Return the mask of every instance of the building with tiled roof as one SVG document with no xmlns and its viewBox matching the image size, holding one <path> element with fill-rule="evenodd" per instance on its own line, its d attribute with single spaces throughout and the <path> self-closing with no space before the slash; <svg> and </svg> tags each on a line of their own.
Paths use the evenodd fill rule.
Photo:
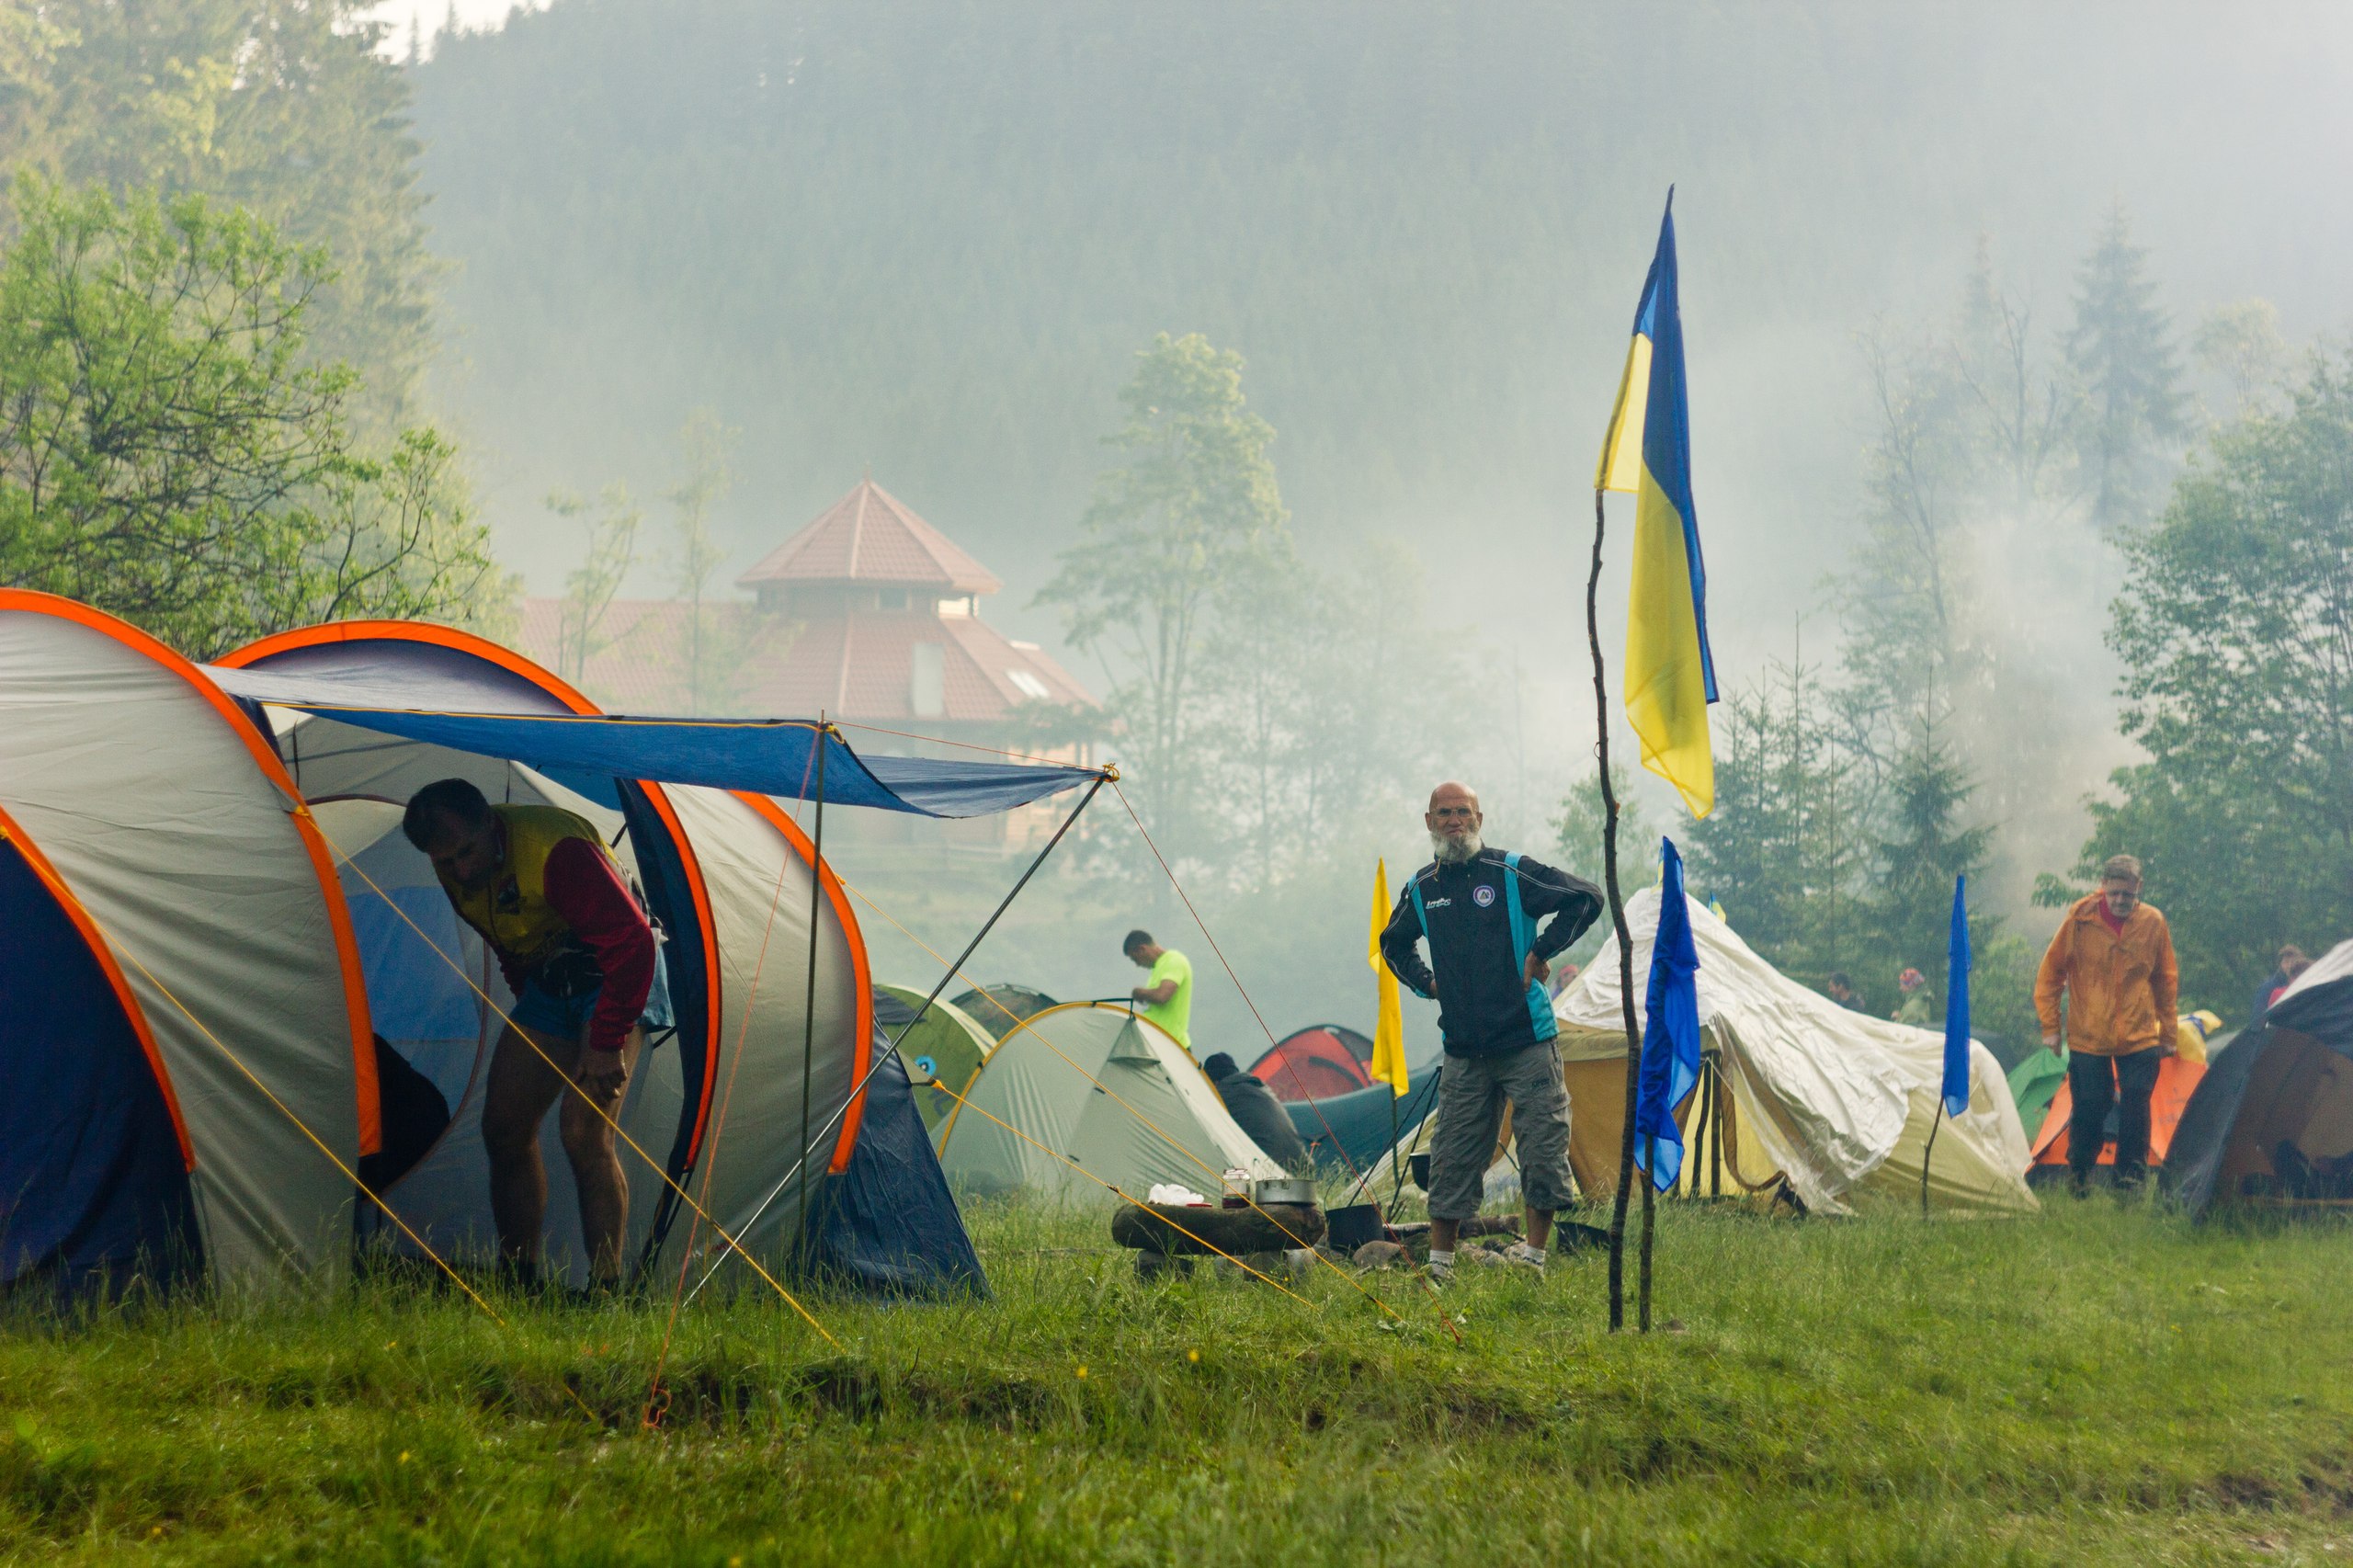
<svg viewBox="0 0 2353 1568">
<path fill-rule="evenodd" d="M 694 615 L 683 600 L 616 600 L 604 608 L 583 661 L 562 598 L 526 601 L 523 650 L 568 676 L 610 710 L 640 712 L 686 710 L 830 718 L 946 740 L 1036 750 L 1056 733 L 1072 737 L 1086 729 L 1097 699 L 1035 643 L 1010 640 L 981 617 L 981 600 L 1003 587 L 994 574 L 870 478 L 743 574 L 736 582 L 756 597 L 706 604 L 702 615 L 701 701 L 686 677 Z"/>
</svg>

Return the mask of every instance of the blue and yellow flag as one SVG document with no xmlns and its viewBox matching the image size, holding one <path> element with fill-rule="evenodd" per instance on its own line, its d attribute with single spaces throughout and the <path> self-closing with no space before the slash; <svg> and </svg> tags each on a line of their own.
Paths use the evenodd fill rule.
<svg viewBox="0 0 2353 1568">
<path fill-rule="evenodd" d="M 1368 960 L 1377 977 L 1377 1022 L 1369 1076 L 1391 1084 L 1394 1096 L 1408 1093 L 1410 1074 L 1404 1058 L 1400 993 L 1396 978 L 1381 952 L 1381 937 L 1392 912 L 1383 857 L 1377 864 Z"/>
<path fill-rule="evenodd" d="M 1632 342 L 1597 475 L 1596 489 L 1634 494 L 1637 503 L 1624 686 L 1626 707 L 1647 767 L 1673 784 L 1695 816 L 1707 816 L 1713 804 L 1712 756 L 1706 706 L 1718 699 L 1705 619 L 1705 574 L 1690 487 L 1688 404 L 1670 190 L 1656 251 L 1634 323 Z"/>
</svg>

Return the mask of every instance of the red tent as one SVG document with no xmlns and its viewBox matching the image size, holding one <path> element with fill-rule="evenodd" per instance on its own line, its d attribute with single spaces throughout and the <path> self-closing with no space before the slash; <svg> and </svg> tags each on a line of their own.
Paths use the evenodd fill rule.
<svg viewBox="0 0 2353 1568">
<path fill-rule="evenodd" d="M 2157 1081 L 2152 1095 L 2149 1165 L 2153 1171 L 2163 1166 L 2183 1113 L 2208 1067 L 2170 1054 L 2160 1064 Z M 2063 1079 L 2048 1108 L 2033 1146 L 2029 1177 L 2047 1179 L 2067 1169 L 2072 1098 L 2069 1085 Z M 2112 1167 L 2115 1158 L 2112 1113 L 2109 1137 L 2096 1164 Z"/>
<path fill-rule="evenodd" d="M 1286 1037 L 1249 1068 L 1279 1099 L 1293 1101 L 1334 1097 L 1366 1088 L 1372 1081 L 1367 1071 L 1373 1045 L 1367 1037 L 1344 1026 L 1325 1024 L 1302 1028 Z"/>
</svg>

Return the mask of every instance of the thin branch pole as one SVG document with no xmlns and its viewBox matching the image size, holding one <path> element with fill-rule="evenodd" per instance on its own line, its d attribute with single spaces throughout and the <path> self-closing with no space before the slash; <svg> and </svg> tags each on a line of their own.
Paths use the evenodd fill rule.
<svg viewBox="0 0 2353 1568">
<path fill-rule="evenodd" d="M 1603 557 L 1605 526 L 1604 492 L 1596 489 L 1595 525 L 1586 603 L 1588 633 L 1596 699 L 1599 778 L 1605 816 L 1603 843 L 1606 892 L 1618 946 L 1623 1024 L 1627 1039 L 1627 1076 L 1619 1179 L 1609 1229 L 1608 1283 L 1609 1328 L 1614 1332 L 1622 1328 L 1624 1318 L 1623 1264 L 1625 1221 L 1631 1190 L 1642 1040 L 1633 998 L 1630 938 L 1620 890 L 1617 858 L 1617 828 L 1619 809 L 1610 775 L 1605 668 L 1597 630 L 1597 590 Z"/>
<path fill-rule="evenodd" d="M 814 803 L 810 912 L 803 1031 L 803 1070 L 801 1078 L 800 1156 L 796 1166 L 801 1174 L 798 1190 L 800 1239 L 799 1249 L 805 1258 L 811 1241 L 809 1231 L 808 1176 L 811 1136 L 810 1119 L 814 1048 L 814 994 L 817 977 L 824 870 L 823 844 L 824 825 L 825 770 L 831 729 L 821 709 L 815 740 L 818 748 L 814 771 Z"/>
<path fill-rule="evenodd" d="M 1940 1088 L 1936 1114 L 1924 1154 L 1921 1185 L 1921 1212 L 1924 1220 L 1929 1217 L 1929 1178 L 1934 1144 L 1943 1119 L 1945 1110 Z"/>
</svg>

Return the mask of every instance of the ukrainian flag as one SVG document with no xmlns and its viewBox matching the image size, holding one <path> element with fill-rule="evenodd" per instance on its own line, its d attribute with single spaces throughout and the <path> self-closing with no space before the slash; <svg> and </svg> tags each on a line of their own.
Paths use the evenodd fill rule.
<svg viewBox="0 0 2353 1568">
<path fill-rule="evenodd" d="M 1646 767 L 1674 784 L 1694 816 L 1707 816 L 1713 804 L 1712 758 L 1707 709 L 1718 697 L 1705 620 L 1705 575 L 1690 487 L 1688 406 L 1670 190 L 1657 247 L 1635 319 L 1631 346 L 1597 474 L 1596 490 L 1634 494 L 1637 504 L 1623 696 Z"/>
</svg>

